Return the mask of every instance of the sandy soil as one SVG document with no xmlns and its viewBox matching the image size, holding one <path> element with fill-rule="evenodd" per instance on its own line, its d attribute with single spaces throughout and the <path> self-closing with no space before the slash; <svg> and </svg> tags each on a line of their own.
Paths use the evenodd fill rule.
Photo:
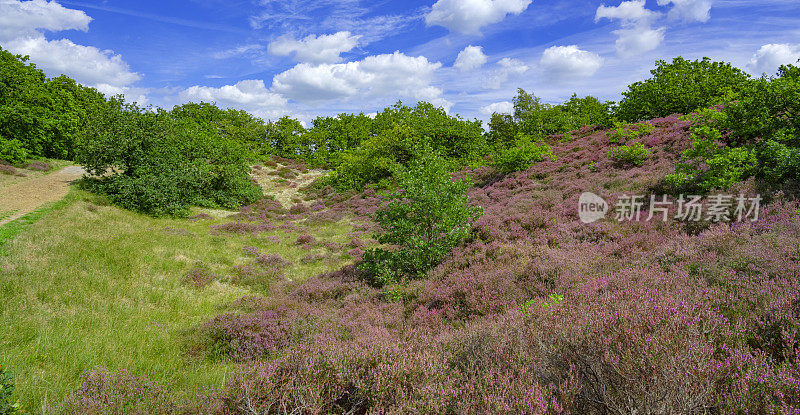
<svg viewBox="0 0 800 415">
<path fill-rule="evenodd" d="M 0 189 L 0 226 L 35 210 L 46 203 L 58 201 L 66 195 L 72 182 L 80 178 L 86 172 L 79 166 L 69 166 L 57 172 L 17 183 L 4 188 Z"/>
</svg>

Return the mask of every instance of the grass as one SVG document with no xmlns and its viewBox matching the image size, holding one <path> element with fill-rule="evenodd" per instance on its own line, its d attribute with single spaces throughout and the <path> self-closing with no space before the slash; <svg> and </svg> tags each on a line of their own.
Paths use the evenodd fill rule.
<svg viewBox="0 0 800 415">
<path fill-rule="evenodd" d="M 82 370 L 99 367 L 143 374 L 165 383 L 179 397 L 190 398 L 201 387 L 219 387 L 234 368 L 232 364 L 193 358 L 186 355 L 191 328 L 218 314 L 228 303 L 257 289 L 230 283 L 226 277 L 234 266 L 251 260 L 242 251 L 242 246 L 255 246 L 264 254 L 277 253 L 294 264 L 285 271 L 289 279 L 299 280 L 337 266 L 349 259 L 343 254 L 333 254 L 339 263 L 322 261 L 303 264 L 299 258 L 326 248 L 304 249 L 293 244 L 298 235 L 279 230 L 253 235 L 212 235 L 209 225 L 225 223 L 230 219 L 191 221 L 185 219 L 153 218 L 105 205 L 102 198 L 73 189 L 64 200 L 0 227 L 0 276 L 0 327 L 4 328 L 0 342 L 0 361 L 15 377 L 17 398 L 28 412 L 41 413 L 75 389 Z M 316 226 L 308 232 L 319 240 L 343 243 L 351 226 L 345 222 Z M 200 264 L 223 278 L 202 289 L 196 289 L 182 283 L 183 277 Z M 279 236 L 279 243 L 268 240 L 268 236 Z"/>
</svg>

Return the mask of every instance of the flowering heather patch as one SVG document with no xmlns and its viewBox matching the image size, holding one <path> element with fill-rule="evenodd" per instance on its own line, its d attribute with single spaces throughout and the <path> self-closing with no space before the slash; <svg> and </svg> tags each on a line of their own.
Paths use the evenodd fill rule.
<svg viewBox="0 0 800 415">
<path fill-rule="evenodd" d="M 173 401 L 168 390 L 158 383 L 143 376 L 133 375 L 127 372 L 109 373 L 103 369 L 93 371 L 87 371 L 82 374 L 82 384 L 77 390 L 65 399 L 60 409 L 61 413 L 73 415 L 94 414 L 170 414 L 177 413 L 177 407 Z"/>
<path fill-rule="evenodd" d="M 265 357 L 288 345 L 290 334 L 290 327 L 285 321 L 286 310 L 260 310 L 245 314 L 226 313 L 216 317 L 202 326 L 199 331 L 200 339 L 196 347 L 197 351 L 213 357 L 221 357 L 226 356 L 238 361 L 247 361 Z"/>
<path fill-rule="evenodd" d="M 270 412 L 268 408 L 311 413 L 563 413 L 586 414 L 631 413 L 796 413 L 800 408 L 800 337 L 800 204 L 777 198 L 764 208 L 759 222 L 705 224 L 693 229 L 678 221 L 617 222 L 612 218 L 585 225 L 578 220 L 577 205 L 580 193 L 591 190 L 612 203 L 624 194 L 646 194 L 658 185 L 688 143 L 687 122 L 667 117 L 650 121 L 655 129 L 639 139 L 654 152 L 642 167 L 620 168 L 605 156 L 611 147 L 606 133 L 591 128 L 572 133 L 573 139 L 551 142 L 558 161 L 543 161 L 528 170 L 500 177 L 485 168 L 469 193 L 470 201 L 486 211 L 469 239 L 424 279 L 380 290 L 366 285 L 353 265 L 291 285 L 238 316 L 247 322 L 268 308 L 286 307 L 280 322 L 302 332 L 268 353 L 275 358 L 245 363 L 220 394 L 222 413 Z M 369 188 L 364 193 L 334 200 L 338 196 L 323 195 L 327 209 L 358 217 L 382 202 Z M 234 336 L 218 340 L 230 348 L 243 343 Z M 354 234 L 370 233 L 373 225 L 364 220 Z M 347 247 L 360 251 L 364 241 L 356 237 Z M 755 190 L 744 183 L 742 193 Z"/>
<path fill-rule="evenodd" d="M 53 166 L 48 163 L 40 161 L 35 161 L 28 163 L 25 167 L 30 170 L 39 171 L 48 171 L 52 170 Z"/>
<path fill-rule="evenodd" d="M 277 227 L 269 222 L 262 223 L 240 222 L 236 222 L 229 222 L 224 224 L 211 226 L 212 231 L 231 233 L 243 235 L 244 234 L 255 234 L 261 232 L 265 232 L 273 230 Z"/>
<path fill-rule="evenodd" d="M 24 177 L 24 173 L 19 173 L 13 166 L 0 164 L 0 174 L 2 174 L 20 176 Z"/>
<path fill-rule="evenodd" d="M 312 245 L 316 243 L 316 239 L 311 235 L 305 234 L 306 235 L 301 235 L 296 239 L 295 244 L 298 245 Z"/>
<path fill-rule="evenodd" d="M 195 222 L 201 220 L 211 220 L 215 219 L 209 214 L 205 213 L 202 213 L 195 215 L 188 218 L 190 221 Z"/>
<path fill-rule="evenodd" d="M 293 263 L 283 258 L 278 254 L 272 254 L 268 255 L 258 255 L 256 258 L 256 262 L 260 265 L 265 267 L 278 268 L 276 269 L 285 268 Z"/>
<path fill-rule="evenodd" d="M 0 166 L 11 166 L 12 164 L 12 163 L 6 160 L 2 159 L 0 159 Z"/>
<path fill-rule="evenodd" d="M 309 211 L 308 207 L 302 203 L 296 203 L 289 208 L 289 212 L 294 215 L 305 213 Z"/>
<path fill-rule="evenodd" d="M 197 267 L 188 274 L 182 279 L 183 283 L 190 285 L 196 288 L 201 288 L 206 286 L 211 283 L 215 280 L 217 280 L 217 276 L 212 273 L 206 269 L 202 267 Z"/>
</svg>

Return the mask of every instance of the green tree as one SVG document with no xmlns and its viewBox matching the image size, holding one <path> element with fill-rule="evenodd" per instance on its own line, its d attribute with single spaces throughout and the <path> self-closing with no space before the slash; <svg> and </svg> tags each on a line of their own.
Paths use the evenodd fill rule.
<svg viewBox="0 0 800 415">
<path fill-rule="evenodd" d="M 430 269 L 439 264 L 450 251 L 469 235 L 472 222 L 482 214 L 481 208 L 469 205 L 466 194 L 470 184 L 468 179 L 453 180 L 450 175 L 446 160 L 430 149 L 424 147 L 416 151 L 422 156 L 412 160 L 408 166 L 397 165 L 393 175 L 398 188 L 389 195 L 389 204 L 377 212 L 375 218 L 385 232 L 378 236 L 379 243 L 397 246 L 396 250 L 379 248 L 368 251 L 360 268 L 371 275 L 375 284 L 380 285 L 396 282 L 406 278 L 418 278 L 424 276 Z"/>
<path fill-rule="evenodd" d="M 91 126 L 88 138 L 80 147 L 77 159 L 93 177 L 85 180 L 83 185 L 91 190 L 106 194 L 114 202 L 126 208 L 157 215 L 185 215 L 190 205 L 233 208 L 261 197 L 261 189 L 249 177 L 248 153 L 242 143 L 222 133 L 220 129 L 206 118 L 189 114 L 202 107 L 177 108 L 174 113 L 162 110 L 150 111 L 116 100 L 102 113 L 98 114 Z M 200 116 L 207 111 L 199 111 Z"/>
<path fill-rule="evenodd" d="M 616 115 L 623 121 L 636 122 L 678 113 L 686 114 L 696 110 L 735 100 L 750 82 L 750 76 L 726 62 L 714 62 L 707 58 L 700 60 L 689 61 L 681 57 L 675 57 L 671 63 L 662 60 L 656 61 L 656 66 L 651 72 L 652 78 L 629 85 L 616 111 Z"/>
</svg>

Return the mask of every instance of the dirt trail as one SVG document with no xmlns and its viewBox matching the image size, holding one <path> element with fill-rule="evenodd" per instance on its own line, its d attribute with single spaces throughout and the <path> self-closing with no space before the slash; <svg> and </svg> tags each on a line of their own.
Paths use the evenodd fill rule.
<svg viewBox="0 0 800 415">
<path fill-rule="evenodd" d="M 67 194 L 71 182 L 80 178 L 85 172 L 80 166 L 69 166 L 59 171 L 44 176 L 23 181 L 0 189 L 0 226 L 5 224 L 35 210 L 46 203 L 60 200 Z"/>
</svg>

